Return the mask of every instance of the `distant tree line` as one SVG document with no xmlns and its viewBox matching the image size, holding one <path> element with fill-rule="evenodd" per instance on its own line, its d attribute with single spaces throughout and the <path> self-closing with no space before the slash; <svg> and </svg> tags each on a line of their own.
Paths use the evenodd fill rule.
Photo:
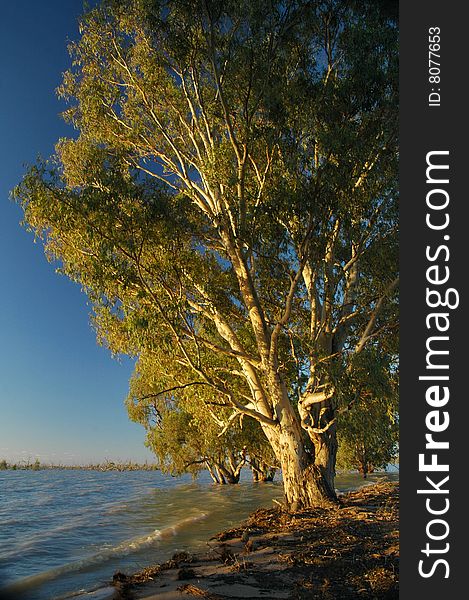
<svg viewBox="0 0 469 600">
<path fill-rule="evenodd" d="M 2 459 L 0 462 L 0 470 L 43 470 L 54 469 L 77 470 L 115 471 L 134 471 L 138 470 L 153 471 L 158 469 L 155 463 L 138 463 L 130 461 L 123 462 L 106 460 L 100 463 L 92 463 L 80 465 L 72 465 L 47 463 L 41 462 L 38 458 L 34 462 L 28 461 L 12 462 Z"/>
</svg>

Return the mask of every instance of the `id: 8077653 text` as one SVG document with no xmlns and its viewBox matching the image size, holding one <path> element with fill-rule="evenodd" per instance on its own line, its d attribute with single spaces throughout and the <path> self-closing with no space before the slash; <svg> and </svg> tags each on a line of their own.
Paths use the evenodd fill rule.
<svg viewBox="0 0 469 600">
<path fill-rule="evenodd" d="M 432 107 L 440 106 L 441 102 L 440 86 L 441 78 L 441 73 L 440 52 L 441 44 L 440 27 L 430 27 L 428 31 L 428 81 L 431 87 L 431 90 L 428 97 L 428 105 Z"/>
</svg>

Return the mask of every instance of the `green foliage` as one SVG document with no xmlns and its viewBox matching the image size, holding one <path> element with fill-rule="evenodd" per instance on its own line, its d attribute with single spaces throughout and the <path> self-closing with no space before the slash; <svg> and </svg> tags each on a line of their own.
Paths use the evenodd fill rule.
<svg viewBox="0 0 469 600">
<path fill-rule="evenodd" d="M 276 462 L 269 444 L 258 423 L 249 417 L 236 419 L 235 423 L 223 430 L 230 423 L 231 407 L 220 395 L 215 395 L 212 388 L 202 382 L 181 382 L 187 380 L 187 372 L 173 364 L 171 355 L 155 353 L 151 355 L 141 354 L 130 384 L 130 393 L 126 403 L 130 418 L 146 428 L 146 444 L 155 454 L 157 467 L 164 472 L 176 475 L 188 472 L 195 477 L 199 471 L 208 468 L 216 482 L 237 483 L 242 465 L 254 463 L 259 471 L 266 470 Z"/>
<path fill-rule="evenodd" d="M 398 454 L 398 438 L 399 432 L 397 375 L 395 367 L 384 353 L 373 348 L 362 354 L 360 363 L 354 371 L 354 401 L 344 404 L 345 409 L 339 418 L 339 449 L 337 459 L 338 469 L 358 469 L 365 477 L 375 469 L 383 468 L 394 460 Z"/>
<path fill-rule="evenodd" d="M 80 39 L 69 47 L 73 61 L 58 92 L 69 103 L 63 117 L 78 130 L 77 138 L 59 140 L 54 157 L 31 168 L 13 194 L 24 210 L 26 225 L 44 242 L 46 254 L 68 277 L 80 284 L 91 300 L 98 339 L 113 351 L 141 357 L 133 385 L 142 380 L 154 393 L 155 408 L 140 400 L 145 394 L 131 392 L 130 417 L 147 425 L 148 444 L 155 450 L 162 467 L 178 473 L 225 441 L 227 449 L 244 447 L 226 440 L 244 430 L 215 435 L 215 421 L 236 423 L 242 416 L 254 418 L 261 426 L 279 461 L 294 464 L 284 453 L 296 447 L 298 468 L 323 455 L 324 444 L 333 447 L 340 404 L 354 397 L 351 376 L 360 355 L 371 342 L 392 356 L 397 320 L 397 33 L 395 19 L 376 2 L 259 1 L 107 0 L 81 18 Z M 148 426 L 153 408 L 161 421 Z M 179 386 L 177 394 L 163 391 Z"/>
</svg>

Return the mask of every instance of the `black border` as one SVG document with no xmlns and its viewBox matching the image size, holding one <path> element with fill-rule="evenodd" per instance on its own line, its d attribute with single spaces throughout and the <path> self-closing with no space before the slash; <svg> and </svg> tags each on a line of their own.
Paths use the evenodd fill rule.
<svg viewBox="0 0 469 600">
<path fill-rule="evenodd" d="M 469 202 L 466 180 L 469 170 L 468 130 L 466 89 L 469 28 L 467 3 L 448 0 L 418 2 L 414 0 L 401 0 L 400 5 L 400 228 L 401 274 L 400 419 L 401 543 L 400 596 L 403 600 L 419 598 L 429 600 L 467 597 L 465 581 L 467 556 L 467 535 L 465 470 L 467 459 L 466 440 L 469 440 L 468 415 L 469 396 L 464 385 L 466 381 L 469 329 L 466 318 L 467 258 L 469 254 L 469 233 L 466 222 L 466 206 Z M 444 516 L 450 528 L 448 537 L 449 551 L 433 558 L 445 558 L 449 564 L 449 577 L 445 578 L 446 570 L 441 564 L 431 577 L 423 578 L 418 571 L 419 560 L 427 558 L 420 552 L 427 542 L 426 525 L 433 517 L 426 511 L 425 496 L 417 494 L 417 490 L 429 488 L 424 476 L 432 474 L 419 472 L 418 457 L 425 449 L 425 417 L 430 409 L 424 397 L 428 382 L 419 381 L 419 376 L 425 374 L 426 341 L 429 334 L 424 320 L 429 310 L 426 304 L 426 270 L 429 265 L 425 255 L 427 244 L 435 248 L 440 243 L 446 243 L 451 251 L 449 260 L 450 274 L 449 286 L 458 289 L 460 300 L 458 309 L 450 310 L 449 349 L 450 400 L 444 410 L 449 412 L 450 426 L 439 438 L 449 440 L 450 448 L 439 452 L 439 462 L 449 462 L 449 473 L 434 473 L 435 482 L 448 475 L 450 509 Z M 449 150 L 449 186 L 445 186 L 450 195 L 448 241 L 442 242 L 443 232 L 431 231 L 426 225 L 426 153 L 433 150 Z M 439 85 L 441 96 L 441 106 L 428 106 L 428 96 L 432 87 L 428 79 L 428 29 L 437 26 L 441 29 L 441 81 Z"/>
</svg>

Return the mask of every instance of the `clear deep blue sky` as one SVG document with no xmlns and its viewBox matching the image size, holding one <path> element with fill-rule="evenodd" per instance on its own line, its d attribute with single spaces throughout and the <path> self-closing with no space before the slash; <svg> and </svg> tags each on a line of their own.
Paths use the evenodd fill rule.
<svg viewBox="0 0 469 600">
<path fill-rule="evenodd" d="M 78 38 L 78 17 L 82 12 L 83 0 L 18 0 L 2 3 L 0 23 L 0 459 L 39 458 L 44 461 L 79 463 L 93 460 L 116 459 L 151 460 L 151 454 L 143 447 L 144 429 L 128 420 L 123 403 L 133 365 L 127 358 L 117 363 L 107 350 L 98 346 L 89 323 L 89 307 L 79 287 L 55 273 L 54 266 L 47 263 L 42 249 L 20 225 L 21 210 L 9 200 L 9 192 L 20 180 L 27 164 L 33 163 L 37 155 L 50 156 L 58 137 L 74 135 L 58 115 L 64 107 L 57 99 L 54 91 L 61 80 L 61 74 L 69 64 L 66 41 Z"/>
</svg>

